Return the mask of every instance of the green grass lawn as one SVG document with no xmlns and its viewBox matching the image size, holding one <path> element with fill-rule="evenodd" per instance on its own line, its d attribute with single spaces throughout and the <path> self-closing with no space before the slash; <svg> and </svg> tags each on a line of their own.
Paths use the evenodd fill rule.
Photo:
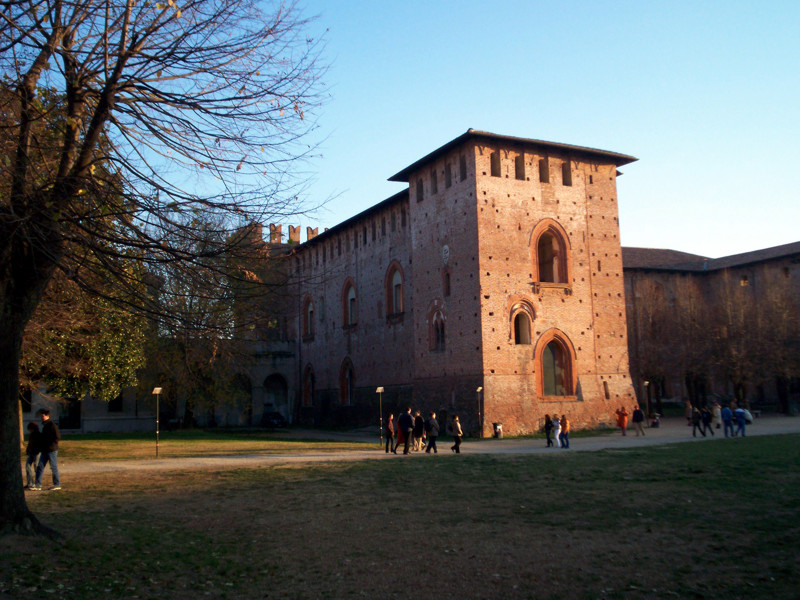
<svg viewBox="0 0 800 600">
<path fill-rule="evenodd" d="M 45 522 L 67 535 L 63 542 L 15 537 L 0 538 L 0 589 L 11 597 L 94 598 L 403 598 L 413 595 L 428 598 L 625 598 L 798 598 L 800 585 L 800 435 L 781 435 L 627 450 L 527 455 L 451 455 L 399 457 L 383 460 L 221 470 L 82 475 L 66 483 L 63 492 L 29 495 L 29 505 Z"/>
</svg>

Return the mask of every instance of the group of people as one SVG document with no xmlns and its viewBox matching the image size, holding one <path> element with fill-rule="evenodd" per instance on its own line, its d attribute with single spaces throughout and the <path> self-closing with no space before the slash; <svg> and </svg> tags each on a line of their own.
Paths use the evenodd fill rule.
<svg viewBox="0 0 800 600">
<path fill-rule="evenodd" d="M 713 423 L 717 429 L 723 428 L 725 437 L 746 436 L 746 425 L 748 421 L 752 421 L 752 415 L 745 409 L 737 405 L 735 401 L 731 402 L 729 406 L 721 406 L 719 402 L 714 402 L 710 409 L 707 405 L 701 409 L 694 407 L 687 399 L 686 404 L 686 411 L 687 425 L 692 427 L 693 438 L 699 430 L 701 434 L 705 438 L 707 430 L 714 437 Z"/>
<path fill-rule="evenodd" d="M 743 407 L 737 407 L 736 402 L 731 402 L 730 406 L 723 407 L 717 402 L 710 406 L 706 406 L 700 409 L 694 406 L 687 399 L 685 413 L 687 421 L 687 425 L 692 427 L 692 434 L 695 438 L 698 432 L 704 437 L 709 433 L 714 436 L 714 428 L 718 429 L 723 428 L 725 437 L 735 437 L 740 434 L 743 438 L 746 434 L 746 424 L 748 420 L 752 421 L 752 417 Z M 637 436 L 645 434 L 643 427 L 645 416 L 639 405 L 635 405 L 631 416 Z M 626 436 L 629 412 L 622 406 L 615 411 L 617 419 L 617 426 L 621 431 L 621 435 Z M 734 430 L 734 421 L 737 426 Z"/>
<path fill-rule="evenodd" d="M 627 431 L 628 417 L 631 416 L 635 431 L 637 437 L 640 435 L 645 436 L 643 425 L 645 418 L 644 412 L 643 411 L 638 404 L 635 405 L 631 415 L 627 411 L 624 406 L 620 406 L 620 408 L 615 411 L 617 418 L 617 425 L 621 430 L 621 435 L 626 436 Z"/>
<path fill-rule="evenodd" d="M 436 418 L 436 412 L 429 413 L 428 419 L 423 419 L 419 410 L 415 411 L 413 415 L 410 406 L 405 411 L 399 415 L 395 423 L 394 414 L 389 415 L 384 430 L 386 438 L 385 451 L 397 454 L 397 449 L 403 444 L 403 454 L 409 454 L 411 450 L 437 454 L 438 450 L 436 443 L 440 433 L 440 425 Z M 463 435 L 458 415 L 454 415 L 451 427 L 454 443 L 451 447 L 452 452 L 459 454 Z"/>
<path fill-rule="evenodd" d="M 555 446 L 560 448 L 569 449 L 569 441 L 570 423 L 566 416 L 562 414 L 560 418 L 557 414 L 552 417 L 547 413 L 545 416 L 544 430 L 546 437 L 546 447 L 551 447 Z"/>
<path fill-rule="evenodd" d="M 49 464 L 51 469 L 53 484 L 49 490 L 61 490 L 60 480 L 57 462 L 58 444 L 60 437 L 59 429 L 50 417 L 50 411 L 46 409 L 40 409 L 38 413 L 42 423 L 42 429 L 33 421 L 27 425 L 28 441 L 26 448 L 26 489 L 38 491 L 42 489 L 41 484 L 45 467 Z"/>
</svg>

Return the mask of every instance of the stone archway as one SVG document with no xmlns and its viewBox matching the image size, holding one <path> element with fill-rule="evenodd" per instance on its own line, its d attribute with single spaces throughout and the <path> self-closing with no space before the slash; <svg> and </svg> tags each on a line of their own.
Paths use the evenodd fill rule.
<svg viewBox="0 0 800 600">
<path fill-rule="evenodd" d="M 286 380 L 281 374 L 272 374 L 265 379 L 263 385 L 263 412 L 278 412 L 289 420 L 288 391 L 288 385 Z"/>
</svg>

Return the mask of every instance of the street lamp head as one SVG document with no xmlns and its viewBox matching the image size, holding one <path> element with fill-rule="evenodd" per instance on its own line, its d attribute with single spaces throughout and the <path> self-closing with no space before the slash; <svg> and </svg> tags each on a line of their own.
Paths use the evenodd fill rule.
<svg viewBox="0 0 800 600">
<path fill-rule="evenodd" d="M 480 387 L 477 388 L 476 392 L 480 393 L 483 389 L 481 385 Z"/>
<path fill-rule="evenodd" d="M 375 391 L 375 393 L 383 393 L 384 391 L 384 387 L 378 387 Z"/>
<path fill-rule="evenodd" d="M 152 392 L 154 395 L 158 395 L 161 394 L 162 390 L 162 388 L 160 387 L 155 387 Z"/>
</svg>

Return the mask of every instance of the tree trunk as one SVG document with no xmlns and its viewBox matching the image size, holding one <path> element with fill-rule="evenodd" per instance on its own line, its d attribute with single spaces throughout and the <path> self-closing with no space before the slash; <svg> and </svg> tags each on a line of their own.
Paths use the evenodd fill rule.
<svg viewBox="0 0 800 600">
<path fill-rule="evenodd" d="M 49 253 L 32 251 L 30 245 L 17 231 L 15 236 L 8 241 L 3 249 L 7 254 L 5 268 L 0 274 L 0 535 L 15 533 L 56 537 L 61 535 L 40 523 L 27 507 L 24 494 L 21 467 L 21 451 L 19 379 L 22 339 L 25 328 L 53 272 L 55 259 L 61 246 L 53 242 L 49 244 Z"/>
<path fill-rule="evenodd" d="M 0 362 L 0 500 L 0 536 L 11 533 L 31 535 L 45 535 L 58 538 L 58 533 L 40 523 L 27 507 L 23 487 L 21 467 L 21 455 L 19 386 L 18 371 L 23 326 L 17 322 L 8 321 L 0 325 L 0 354 L 3 358 Z"/>
</svg>

